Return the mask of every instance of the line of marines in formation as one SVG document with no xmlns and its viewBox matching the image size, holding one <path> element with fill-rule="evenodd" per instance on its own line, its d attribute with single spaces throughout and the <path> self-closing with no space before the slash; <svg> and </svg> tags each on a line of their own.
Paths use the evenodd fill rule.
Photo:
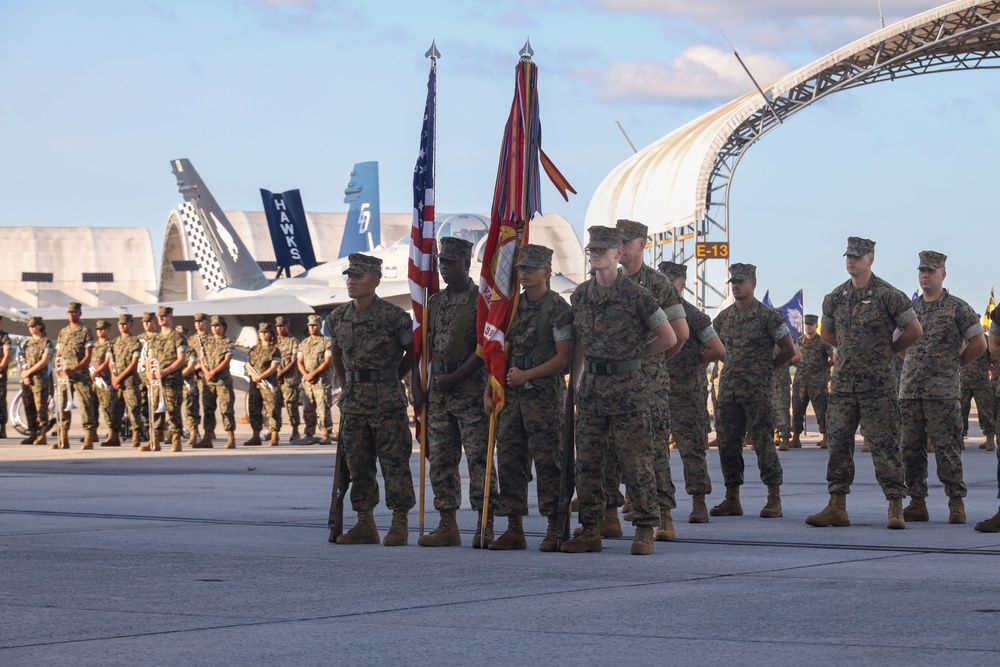
<svg viewBox="0 0 1000 667">
<path fill-rule="evenodd" d="M 413 360 L 413 325 L 409 313 L 377 296 L 382 260 L 359 253 L 352 254 L 345 272 L 350 300 L 326 317 L 326 336 L 320 334 L 321 318 L 309 316 L 310 337 L 299 345 L 298 366 L 304 388 L 331 371 L 341 391 L 339 447 L 344 449 L 356 526 L 330 540 L 340 544 L 406 545 L 409 539 L 408 513 L 416 504 L 410 461 L 413 446 L 403 379 L 410 375 L 415 412 L 426 406 L 430 478 L 439 525 L 417 540 L 422 547 L 462 545 L 455 514 L 463 501 L 459 465 L 464 450 L 468 465 L 470 502 L 479 515 L 472 548 L 512 550 L 527 548 L 522 521 L 528 510 L 528 488 L 534 466 L 539 511 L 549 521 L 540 551 L 601 552 L 602 538 L 622 536 L 619 507 L 636 528 L 631 553 L 652 554 L 654 542 L 676 539 L 671 512 L 678 505 L 670 468 L 670 437 L 681 452 L 685 489 L 692 499 L 691 523 L 706 523 L 710 516 L 742 516 L 743 442 L 752 445 L 768 495 L 760 517 L 782 518 L 780 437 L 775 437 L 774 372 L 796 362 L 796 382 L 809 383 L 803 398 L 813 401 L 828 455 L 829 503 L 805 522 L 818 527 L 851 525 L 845 501 L 854 480 L 855 433 L 860 425 L 888 504 L 887 528 L 903 529 L 908 521 L 928 521 L 927 453 L 932 448 L 948 501 L 950 523 L 965 524 L 960 370 L 985 354 L 988 345 L 977 313 L 943 287 L 946 256 L 934 251 L 919 252 L 918 271 L 922 293 L 912 300 L 872 272 L 875 241 L 851 236 L 845 254 L 848 279 L 823 298 L 822 317 L 806 316 L 806 333 L 795 345 L 782 314 L 755 299 L 756 266 L 731 263 L 729 283 L 735 302 L 711 319 L 683 298 L 687 266 L 663 261 L 656 271 L 643 262 L 648 228 L 635 221 L 619 220 L 616 227 L 590 227 L 587 248 L 592 277 L 577 287 L 568 303 L 549 288 L 552 250 L 539 245 L 522 245 L 515 266 L 522 291 L 506 334 L 507 364 L 505 402 L 496 419 L 496 471 L 487 476 L 489 421 L 496 400 L 477 349 L 476 314 L 478 288 L 469 275 L 472 245 L 463 239 L 442 238 L 438 261 L 445 287 L 427 301 L 430 378 L 425 392 Z M 576 386 L 575 479 L 580 524 L 571 540 L 560 541 L 557 532 L 566 370 Z M 723 359 L 715 406 L 716 433 L 726 497 L 709 511 L 704 501 L 712 489 L 706 463 L 709 425 L 706 365 Z M 251 389 L 288 366 L 264 323 L 251 361 Z M 373 517 L 380 498 L 376 464 L 381 466 L 392 524 L 382 540 Z M 160 309 L 161 338 L 179 357 L 190 344 L 173 338 L 169 312 Z M 222 360 L 206 342 L 199 367 L 210 384 Z M 329 403 L 313 398 L 325 439 L 330 439 Z M 175 390 L 182 384 L 174 356 L 160 358 L 161 379 L 176 373 Z M 991 323 L 990 354 L 1000 358 L 1000 323 Z M 1000 533 L 1000 511 L 975 529 Z M 179 450 L 180 418 L 169 411 L 172 441 Z M 494 537 L 495 515 L 507 517 L 506 531 Z M 38 356 L 25 371 L 29 381 L 41 369 Z M 43 324 L 34 322 L 32 335 L 44 338 Z M 81 373 L 79 355 L 69 372 Z M 115 354 L 119 367 L 133 363 Z M 302 350 L 315 337 L 315 352 Z M 796 417 L 795 437 L 805 430 Z"/>
<path fill-rule="evenodd" d="M 165 306 L 141 316 L 143 332 L 133 336 L 134 317 L 130 314 L 118 315 L 118 337 L 109 339 L 110 322 L 101 318 L 95 324 L 96 337 L 81 321 L 83 307 L 75 301 L 68 304 L 68 325 L 60 331 L 55 344 L 48 338 L 43 318 L 32 315 L 27 322 L 31 336 L 23 340 L 16 352 L 21 377 L 28 433 L 21 444 L 46 445 L 53 397 L 58 421 L 58 439 L 50 447 L 69 449 L 72 407 L 79 406 L 84 434 L 82 449 L 91 450 L 97 442 L 98 409 L 103 413 L 109 435 L 100 446 L 120 446 L 128 434 L 119 432 L 125 427 L 131 430 L 132 445 L 142 451 L 159 451 L 162 443 L 170 443 L 173 452 L 182 451 L 183 413 L 189 430 L 188 445 L 194 448 L 214 448 L 217 411 L 221 413 L 227 449 L 236 448 L 233 379 L 230 369 L 235 342 L 226 335 L 226 318 L 195 313 L 195 334 L 185 338 L 183 327 L 173 325 L 173 308 Z M 294 444 L 331 444 L 331 377 L 328 358 L 329 340 L 319 332 L 320 317 L 310 315 L 309 336 L 301 341 L 289 334 L 290 321 L 282 315 L 258 325 L 258 343 L 251 349 L 245 367 L 249 377 L 248 418 L 254 435 L 243 445 L 260 446 L 265 417 L 270 429 L 269 445 L 279 445 L 283 408 L 287 410 Z M 304 433 L 300 434 L 300 401 L 303 407 Z M 10 349 L 9 338 L 1 332 L 5 351 Z M 6 391 L 6 364 L 2 385 Z"/>
</svg>

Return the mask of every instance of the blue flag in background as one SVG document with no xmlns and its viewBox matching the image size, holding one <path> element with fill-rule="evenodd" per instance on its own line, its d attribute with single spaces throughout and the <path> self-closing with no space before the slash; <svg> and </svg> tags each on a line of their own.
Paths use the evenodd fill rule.
<svg viewBox="0 0 1000 667">
<path fill-rule="evenodd" d="M 804 331 L 803 320 L 804 316 L 803 295 L 803 290 L 800 289 L 789 302 L 777 308 L 783 313 L 785 320 L 787 326 L 793 339 L 796 340 L 803 335 Z"/>
<path fill-rule="evenodd" d="M 774 306 L 769 297 L 769 290 L 766 290 L 764 295 L 761 301 L 764 305 L 770 308 L 774 309 Z"/>
</svg>

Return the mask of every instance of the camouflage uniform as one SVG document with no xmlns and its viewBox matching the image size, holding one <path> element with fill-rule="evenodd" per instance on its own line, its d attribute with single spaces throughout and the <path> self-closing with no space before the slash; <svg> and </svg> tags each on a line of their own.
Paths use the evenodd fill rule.
<svg viewBox="0 0 1000 667">
<path fill-rule="evenodd" d="M 961 411 L 963 424 L 962 433 L 963 437 L 967 436 L 970 411 L 973 397 L 976 403 L 979 425 L 983 434 L 987 436 L 995 434 L 994 404 L 990 380 L 992 363 L 988 350 L 982 354 L 974 361 L 960 369 Z"/>
<path fill-rule="evenodd" d="M 504 407 L 497 416 L 497 455 L 500 499 L 509 516 L 523 516 L 528 514 L 528 486 L 533 462 L 537 475 L 536 485 L 539 514 L 548 517 L 556 516 L 560 483 L 561 445 L 565 384 L 564 373 L 560 372 L 548 376 L 535 378 L 520 386 L 506 386 Z M 573 341 L 573 312 L 564 299 L 549 289 L 542 298 L 532 302 L 522 292 L 506 335 L 508 368 L 532 368 L 546 362 L 556 354 L 556 341 Z"/>
<path fill-rule="evenodd" d="M 287 410 L 288 422 L 294 431 L 297 431 L 301 422 L 300 417 L 300 392 L 301 376 L 295 363 L 292 367 L 279 381 L 280 392 L 277 397 L 279 402 L 279 414 L 282 407 Z M 278 336 L 277 343 L 281 357 L 280 366 L 284 367 L 293 361 L 297 359 L 299 343 L 295 337 L 291 336 L 282 337 Z"/>
<path fill-rule="evenodd" d="M 184 402 L 184 412 L 189 431 L 195 434 L 201 425 L 202 413 L 208 414 L 208 393 L 203 373 L 199 370 L 192 373 L 185 378 L 186 387 Z M 207 349 L 213 338 L 212 333 L 196 333 L 188 337 L 187 341 L 188 353 L 188 363 L 197 362 L 201 355 L 202 348 Z"/>
<path fill-rule="evenodd" d="M 710 317 L 685 300 L 682 300 L 691 334 L 688 340 L 676 355 L 667 362 L 671 392 L 671 430 L 682 460 L 686 492 L 690 495 L 709 495 L 712 488 L 707 466 L 706 452 L 708 440 L 709 421 L 707 402 L 706 366 L 701 363 L 702 347 L 717 335 Z"/>
<path fill-rule="evenodd" d="M 482 368 L 447 392 L 434 389 L 432 379 L 428 399 L 427 426 L 430 461 L 430 478 L 434 494 L 434 507 L 438 510 L 455 510 L 461 506 L 462 494 L 459 467 L 464 446 L 469 474 L 469 493 L 472 507 L 480 512 L 483 506 L 489 426 L 489 418 L 483 411 L 483 396 L 486 379 L 486 370 Z M 429 346 L 434 374 L 454 373 L 476 350 L 476 307 L 478 295 L 477 285 L 470 279 L 465 289 L 457 294 L 448 289 L 433 294 L 428 301 Z M 492 510 L 497 508 L 496 474 L 493 470 L 490 481 L 490 502 Z"/>
<path fill-rule="evenodd" d="M 217 424 L 216 411 L 217 405 L 220 409 L 224 429 L 227 433 L 235 431 L 235 423 L 233 381 L 228 364 L 209 381 L 205 382 L 206 391 L 204 405 L 204 429 L 206 434 L 214 433 Z M 210 370 L 216 368 L 227 355 L 231 355 L 235 344 L 231 339 L 223 335 L 219 336 L 212 335 L 205 347 L 205 353 L 207 357 L 204 361 L 204 367 Z"/>
<path fill-rule="evenodd" d="M 819 432 L 825 435 L 829 389 L 830 370 L 829 359 L 834 355 L 834 349 L 817 334 L 810 338 L 804 335 L 797 340 L 801 358 L 797 365 L 792 391 L 793 424 L 792 430 L 799 433 L 805 431 L 805 415 L 808 404 L 811 400 L 816 417 Z"/>
<path fill-rule="evenodd" d="M 68 381 L 57 388 L 61 395 L 61 405 L 67 405 L 70 399 L 66 392 L 67 388 L 72 390 L 80 407 L 84 430 L 89 431 L 97 428 L 96 400 L 93 389 L 93 384 L 87 367 L 73 374 L 69 370 L 78 365 L 86 353 L 86 348 L 94 346 L 94 337 L 90 329 L 82 324 L 65 326 L 58 335 L 56 349 L 57 355 L 63 357 L 67 368 L 66 377 Z M 65 409 L 61 416 L 61 426 L 63 433 L 68 433 L 71 421 L 71 411 Z"/>
<path fill-rule="evenodd" d="M 109 368 L 96 376 L 103 380 L 104 388 L 101 388 L 95 377 L 93 388 L 109 429 L 117 431 L 121 426 L 124 410 L 119 392 L 111 386 L 111 372 Z M 110 353 L 111 341 L 103 341 L 97 340 L 94 346 L 91 359 L 91 366 L 98 368 Z"/>
<path fill-rule="evenodd" d="M 614 284 L 604 289 L 593 278 L 578 286 L 571 297 L 574 314 L 574 324 L 585 359 L 577 404 L 579 415 L 576 422 L 576 479 L 580 508 L 580 521 L 584 526 L 597 525 L 602 518 L 606 496 L 604 466 L 607 451 L 611 450 L 621 465 L 627 491 L 633 506 L 633 525 L 655 527 L 659 521 L 655 474 L 653 468 L 654 454 L 651 411 L 656 400 L 641 368 L 645 346 L 652 332 L 667 321 L 667 317 L 649 292 L 619 273 Z"/>
<path fill-rule="evenodd" d="M 757 458 L 761 481 L 770 486 L 781 486 L 783 479 L 783 473 L 773 439 L 774 420 L 772 399 L 774 345 L 789 333 L 782 312 L 765 306 L 756 298 L 746 310 L 740 311 L 734 304 L 721 311 L 712 322 L 726 350 L 726 358 L 721 372 L 716 422 L 719 454 L 726 488 L 743 485 L 745 465 L 742 450 L 744 435 L 750 432 Z"/>
<path fill-rule="evenodd" d="M 7 400 L 8 364 L 0 368 L 0 427 L 4 427 L 8 422 Z M 10 359 L 13 360 L 14 355 L 9 336 L 6 332 L 0 329 L 0 359 L 6 351 L 11 353 Z"/>
<path fill-rule="evenodd" d="M 46 368 L 43 368 L 30 377 L 30 385 L 23 390 L 23 403 L 28 427 L 40 434 L 44 433 L 48 424 L 49 414 L 49 401 L 52 394 L 52 377 Z M 44 337 L 34 338 L 26 339 L 24 346 L 24 352 L 26 368 L 30 368 L 36 364 L 47 354 L 54 358 L 55 352 L 52 341 Z"/>
<path fill-rule="evenodd" d="M 183 380 L 180 368 L 160 378 L 166 413 L 156 413 L 154 427 L 159 432 L 163 432 L 167 421 L 169 421 L 169 433 L 171 438 L 181 435 L 183 428 L 182 413 L 183 391 Z M 177 360 L 187 349 L 185 339 L 172 328 L 165 327 L 150 341 L 148 352 L 149 359 L 157 359 L 161 373 Z"/>
<path fill-rule="evenodd" d="M 150 428 L 149 419 L 149 413 L 151 409 L 149 405 L 149 395 L 148 378 L 146 372 L 144 361 L 140 361 L 137 371 L 140 385 L 139 390 L 140 400 L 143 422 L 146 428 Z M 158 334 L 144 331 L 136 336 L 140 344 L 140 358 L 148 357 L 148 353 L 149 345 Z M 147 315 L 151 316 L 151 321 L 155 322 L 156 318 L 154 313 L 143 313 L 144 322 Z M 145 350 L 145 355 L 141 354 Z"/>
<path fill-rule="evenodd" d="M 865 436 L 869 439 L 877 479 L 887 499 L 901 499 L 906 495 L 899 439 L 899 410 L 895 388 L 898 382 L 893 359 L 898 357 L 892 352 L 893 334 L 895 327 L 903 328 L 916 317 L 906 295 L 872 273 L 869 284 L 857 290 L 849 280 L 836 288 L 823 299 L 822 327 L 836 334 L 838 356 L 833 370 L 827 420 L 829 455 L 827 474 L 830 495 L 847 495 L 854 478 L 855 433 L 860 422 Z"/>
<path fill-rule="evenodd" d="M 960 349 L 964 342 L 982 334 L 982 326 L 976 313 L 967 303 L 945 291 L 937 300 L 928 302 L 919 296 L 911 304 L 923 329 L 923 335 L 907 349 L 900 383 L 899 400 L 902 428 L 902 444 L 906 483 L 911 497 L 922 498 L 928 496 L 927 440 L 929 436 L 934 445 L 938 477 L 950 498 L 963 498 L 968 493 L 964 482 L 960 449 L 962 436 L 959 377 Z"/>
<path fill-rule="evenodd" d="M 792 381 L 789 362 L 772 370 L 772 406 L 775 417 L 774 429 L 781 436 L 786 438 L 790 437 L 791 425 L 791 385 Z M 776 345 L 773 352 L 777 353 L 778 349 Z"/>
<path fill-rule="evenodd" d="M 991 319 L 989 327 L 989 336 L 1000 336 L 1000 314 L 996 317 Z M 995 372 L 992 379 L 993 387 L 994 406 L 1000 405 L 1000 396 L 998 396 L 998 386 L 1000 386 L 1000 380 L 997 379 L 997 375 Z M 997 473 L 998 493 L 997 497 L 1000 498 L 1000 447 L 996 447 L 997 457 Z M 994 418 L 1000 415 L 1000 411 L 994 413 Z M 983 354 L 989 354 L 988 351 Z"/>
<path fill-rule="evenodd" d="M 373 509 L 379 503 L 379 490 L 376 474 L 376 458 L 381 468 L 385 483 L 386 506 L 393 510 L 410 510 L 416 503 L 409 461 L 414 445 L 408 422 L 406 393 L 398 374 L 405 350 L 412 342 L 412 319 L 402 309 L 376 296 L 371 304 L 362 311 L 355 310 L 353 301 L 338 307 L 327 317 L 326 326 L 331 338 L 322 338 L 328 346 L 331 342 L 341 349 L 346 381 L 338 405 L 341 415 L 341 432 L 338 447 L 342 446 L 352 480 L 350 496 L 353 509 L 359 512 Z M 312 337 L 300 343 L 300 355 L 312 355 L 307 346 Z"/>
<path fill-rule="evenodd" d="M 120 381 L 121 387 L 119 391 L 124 410 L 128 412 L 132 427 L 134 433 L 141 433 L 143 421 L 142 413 L 147 408 L 141 401 L 141 385 L 138 371 L 136 370 Z M 136 336 L 122 334 L 112 342 L 111 347 L 112 360 L 116 371 L 123 372 L 133 360 L 139 357 L 141 350 L 141 344 Z"/>
<path fill-rule="evenodd" d="M 248 400 L 249 420 L 252 430 L 256 432 L 262 430 L 263 422 L 263 416 L 267 414 L 269 427 L 272 432 L 280 430 L 281 424 L 280 405 L 278 401 L 278 392 L 267 388 L 263 382 L 250 382 Z M 259 342 L 250 350 L 248 361 L 256 369 L 257 373 L 263 373 L 273 364 L 280 364 L 281 354 L 276 343 L 267 343 Z M 273 374 L 264 380 L 274 386 L 275 379 Z"/>
<path fill-rule="evenodd" d="M 304 404 L 305 436 L 311 436 L 315 433 L 318 421 L 320 430 L 327 436 L 332 426 L 331 407 L 332 367 L 309 382 L 302 382 L 301 387 Z M 298 348 L 298 358 L 302 360 L 306 371 L 311 372 L 321 365 L 324 359 L 331 356 L 332 345 L 330 337 L 320 335 L 307 337 L 300 342 Z M 330 331 L 328 319 L 327 331 Z"/>
</svg>

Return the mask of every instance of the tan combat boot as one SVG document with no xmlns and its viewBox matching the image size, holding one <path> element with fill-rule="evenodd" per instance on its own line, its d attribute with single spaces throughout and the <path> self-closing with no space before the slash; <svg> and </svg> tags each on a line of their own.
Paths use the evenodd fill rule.
<svg viewBox="0 0 1000 667">
<path fill-rule="evenodd" d="M 790 444 L 788 436 L 784 434 L 781 434 L 778 440 L 778 451 L 788 451 L 790 448 Z"/>
<path fill-rule="evenodd" d="M 68 430 L 63 430 L 58 434 L 58 438 L 57 442 L 58 446 L 57 448 L 66 449 L 70 449 L 69 440 L 69 435 Z"/>
<path fill-rule="evenodd" d="M 38 436 L 38 433 L 36 429 L 31 429 L 23 440 L 19 441 L 21 445 L 33 445 Z"/>
<path fill-rule="evenodd" d="M 1000 532 L 1000 509 L 992 518 L 979 522 L 975 525 L 974 530 L 978 532 L 991 533 L 995 533 Z"/>
<path fill-rule="evenodd" d="M 299 430 L 297 426 L 294 426 L 289 440 L 290 444 L 291 444 L 300 439 L 301 437 Z"/>
<path fill-rule="evenodd" d="M 117 429 L 111 429 L 107 440 L 101 443 L 101 446 L 116 447 L 121 447 L 121 442 L 120 437 Z"/>
<path fill-rule="evenodd" d="M 867 437 L 863 435 L 863 440 L 861 452 L 866 453 L 871 451 L 869 442 Z"/>
<path fill-rule="evenodd" d="M 226 444 L 224 448 L 227 449 L 236 449 L 235 436 L 235 431 L 227 431 L 227 440 Z"/>
<path fill-rule="evenodd" d="M 743 442 L 743 446 L 749 449 L 753 449 L 753 443 L 752 434 L 749 432 L 747 432 L 744 437 Z"/>
<path fill-rule="evenodd" d="M 659 524 L 655 531 L 655 541 L 674 541 L 676 537 L 676 532 L 672 520 L 670 507 L 660 507 Z M 641 527 L 636 528 L 638 538 L 638 532 Z"/>
<path fill-rule="evenodd" d="M 161 446 L 165 441 L 165 431 L 157 429 L 156 434 L 156 438 L 153 444 L 152 451 L 161 451 Z"/>
<path fill-rule="evenodd" d="M 634 540 L 631 546 L 631 555 L 651 555 L 653 552 L 653 527 L 649 526 L 636 526 Z"/>
<path fill-rule="evenodd" d="M 773 433 L 773 442 L 776 446 L 779 445 L 780 441 L 780 434 L 779 430 L 775 429 Z"/>
<path fill-rule="evenodd" d="M 93 450 L 95 442 L 98 442 L 99 438 L 98 439 L 96 428 L 91 428 L 86 430 L 84 440 L 81 449 L 84 450 Z"/>
<path fill-rule="evenodd" d="M 488 513 L 486 525 L 485 536 L 482 531 L 482 512 L 480 511 L 477 515 L 476 531 L 473 536 L 472 545 L 472 549 L 488 548 L 494 539 L 494 514 L 491 508 Z"/>
<path fill-rule="evenodd" d="M 816 514 L 808 516 L 805 521 L 809 525 L 820 527 L 826 527 L 830 526 L 841 527 L 846 527 L 850 526 L 850 520 L 846 508 L 846 494 L 831 494 L 828 505 L 820 512 Z"/>
<path fill-rule="evenodd" d="M 570 508 L 572 512 L 578 512 L 580 508 L 580 504 L 579 497 L 574 497 L 571 501 Z"/>
<path fill-rule="evenodd" d="M 278 446 L 280 441 L 280 436 L 278 430 L 272 430 L 270 434 L 269 446 Z"/>
<path fill-rule="evenodd" d="M 172 445 L 171 450 L 173 452 L 182 452 L 182 444 L 181 442 L 182 436 L 180 431 L 175 431 L 171 433 L 171 441 Z"/>
<path fill-rule="evenodd" d="M 705 500 L 705 496 L 702 494 L 696 494 L 692 496 L 692 510 L 689 516 L 688 523 L 705 523 L 709 522 L 709 516 Z"/>
<path fill-rule="evenodd" d="M 966 516 L 964 502 L 961 497 L 949 498 L 948 507 L 949 505 L 949 524 L 966 524 Z"/>
<path fill-rule="evenodd" d="M 932 439 L 928 434 L 926 441 L 926 451 L 929 453 L 935 453 L 935 447 Z"/>
<path fill-rule="evenodd" d="M 821 438 L 817 446 L 821 449 L 827 449 L 828 447 L 828 443 L 826 434 L 824 433 L 825 434 L 821 434 Z"/>
<path fill-rule="evenodd" d="M 199 436 L 199 432 L 197 427 L 191 427 L 190 430 L 190 435 L 188 440 L 186 444 L 193 448 L 197 447 L 200 439 Z"/>
<path fill-rule="evenodd" d="M 141 444 L 139 448 L 139 452 L 147 452 L 152 451 L 155 439 L 156 439 L 156 432 L 150 428 L 149 434 L 150 440 Z"/>
<path fill-rule="evenodd" d="M 740 491 L 738 486 L 726 487 L 726 495 L 724 501 L 710 510 L 710 516 L 742 516 L 743 512 L 740 500 Z"/>
<path fill-rule="evenodd" d="M 138 429 L 134 429 L 132 432 L 132 438 L 131 442 L 133 448 L 139 448 L 141 444 L 141 431 Z"/>
<path fill-rule="evenodd" d="M 47 444 L 47 439 L 45 431 L 40 431 L 36 438 L 33 442 L 34 445 L 43 445 Z"/>
<path fill-rule="evenodd" d="M 526 542 L 523 530 L 523 516 L 508 516 L 508 528 L 500 537 L 490 543 L 488 547 L 491 550 L 522 550 L 526 549 Z"/>
<path fill-rule="evenodd" d="M 440 510 L 440 521 L 438 527 L 430 533 L 419 537 L 418 542 L 419 546 L 433 547 L 456 546 L 461 546 L 461 538 L 457 524 L 456 517 L 456 510 Z"/>
<path fill-rule="evenodd" d="M 580 533 L 569 540 L 562 543 L 561 550 L 564 553 L 575 553 L 598 552 L 602 551 L 602 541 L 598 524 L 583 525 L 583 529 Z"/>
<path fill-rule="evenodd" d="M 988 451 L 994 451 L 996 447 L 995 434 L 987 434 L 985 440 L 985 442 L 979 447 Z"/>
<path fill-rule="evenodd" d="M 618 510 L 614 507 L 606 507 L 604 513 L 604 517 L 600 524 L 601 537 L 622 537 L 623 534 L 621 522 L 618 516 Z"/>
<path fill-rule="evenodd" d="M 918 497 L 911 497 L 907 506 L 903 509 L 902 516 L 905 522 L 925 522 L 929 521 L 929 514 L 926 505 L 926 499 Z"/>
<path fill-rule="evenodd" d="M 548 523 L 545 536 L 538 548 L 541 552 L 554 552 L 557 550 L 558 536 L 557 527 L 558 521 L 556 516 L 550 516 L 548 519 Z"/>
<path fill-rule="evenodd" d="M 196 443 L 191 448 L 213 448 L 213 438 L 211 433 L 206 432 L 202 438 Z"/>
<path fill-rule="evenodd" d="M 394 510 L 391 525 L 382 542 L 383 546 L 405 546 L 408 542 L 408 510 Z"/>
<path fill-rule="evenodd" d="M 801 432 L 796 431 L 792 433 L 792 438 L 790 444 L 790 448 L 801 448 L 802 446 L 801 442 L 800 437 Z"/>
<path fill-rule="evenodd" d="M 260 436 L 260 429 L 254 429 L 251 438 L 244 442 L 244 446 L 258 446 L 263 445 Z"/>
<path fill-rule="evenodd" d="M 897 530 L 906 528 L 903 512 L 902 499 L 898 498 L 888 499 L 888 511 L 887 528 Z"/>
<path fill-rule="evenodd" d="M 622 508 L 622 520 L 627 522 L 631 522 L 633 518 L 633 509 L 631 500 L 626 493 L 624 504 Z"/>
<path fill-rule="evenodd" d="M 379 544 L 380 538 L 374 520 L 373 509 L 359 511 L 356 525 L 347 532 L 339 536 L 336 540 L 336 544 L 349 545 L 374 544 Z"/>
<path fill-rule="evenodd" d="M 779 518 L 783 516 L 780 495 L 780 485 L 768 485 L 768 494 L 766 503 L 758 515 L 762 518 Z"/>
<path fill-rule="evenodd" d="M 316 444 L 323 445 L 330 445 L 334 443 L 334 440 L 332 439 L 330 429 L 323 430 L 323 438 L 318 440 Z"/>
</svg>

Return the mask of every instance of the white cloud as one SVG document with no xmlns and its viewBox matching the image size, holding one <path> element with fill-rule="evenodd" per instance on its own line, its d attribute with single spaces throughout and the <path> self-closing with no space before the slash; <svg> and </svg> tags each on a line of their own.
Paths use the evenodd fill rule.
<svg viewBox="0 0 1000 667">
<path fill-rule="evenodd" d="M 635 101 L 694 101 L 710 99 L 731 99 L 752 90 L 753 85 L 732 53 L 708 46 L 700 45 L 686 49 L 670 63 L 652 61 L 632 62 L 615 62 L 608 65 L 600 75 L 600 94 L 603 99 Z M 776 56 L 765 54 L 743 53 L 741 57 L 755 77 L 762 85 L 788 72 L 791 68 L 785 60 Z"/>
<path fill-rule="evenodd" d="M 592 5 L 597 9 L 610 12 L 654 12 L 673 17 L 712 21 L 721 24 L 731 24 L 749 21 L 779 18 L 793 19 L 866 17 L 878 21 L 878 4 L 872 0 L 809 0 L 794 2 L 785 0 L 593 0 Z M 887 20 L 899 20 L 941 5 L 941 0 L 883 0 L 881 4 Z"/>
</svg>

